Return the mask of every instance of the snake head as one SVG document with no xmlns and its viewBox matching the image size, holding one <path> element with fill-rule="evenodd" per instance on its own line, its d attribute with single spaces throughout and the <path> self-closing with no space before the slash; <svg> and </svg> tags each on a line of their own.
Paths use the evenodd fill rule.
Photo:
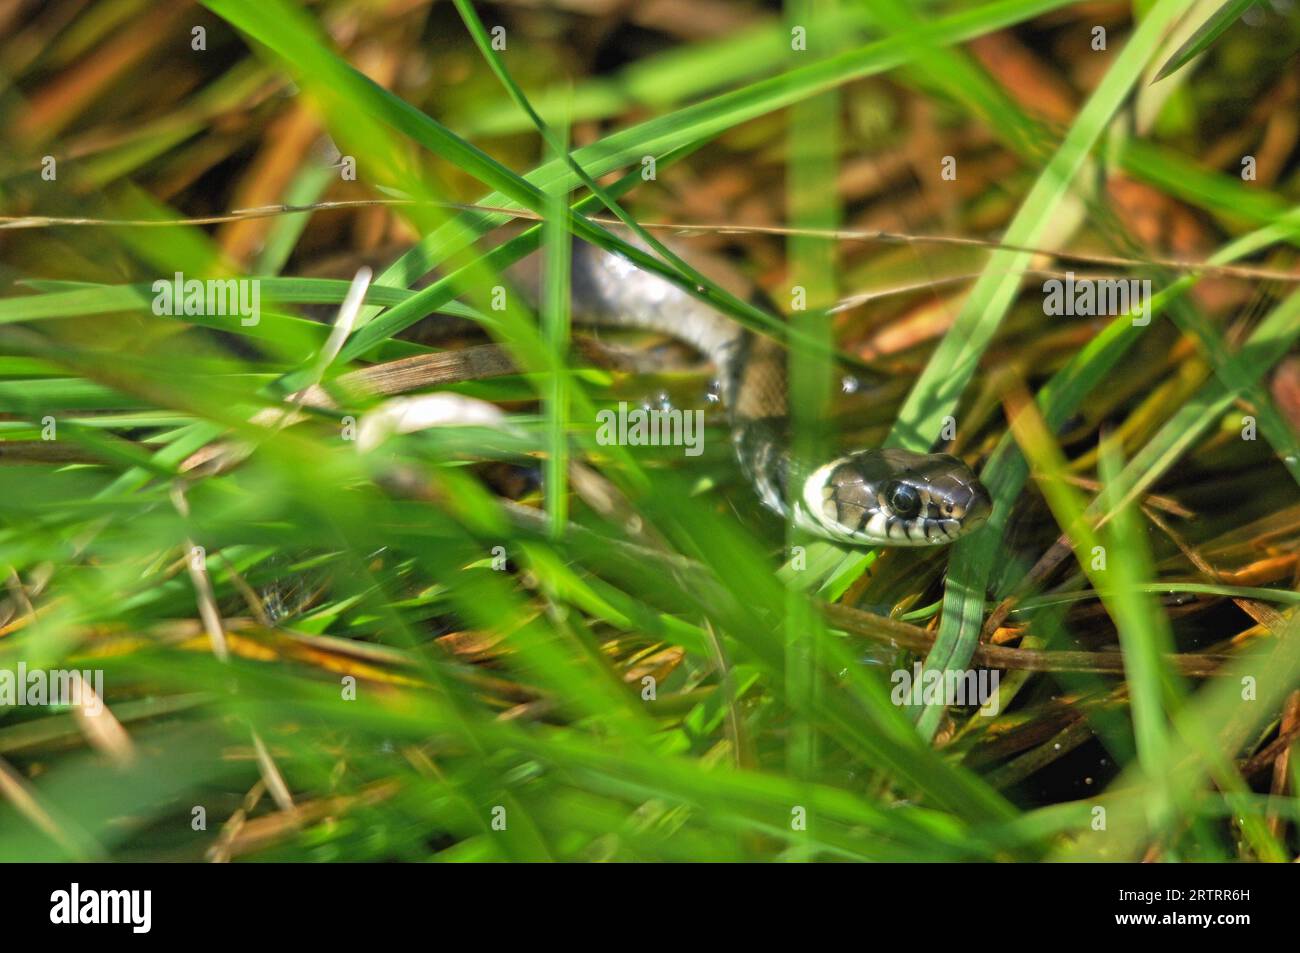
<svg viewBox="0 0 1300 953">
<path fill-rule="evenodd" d="M 896 449 L 853 452 L 819 467 L 804 483 L 798 517 L 805 528 L 834 539 L 861 545 L 924 546 L 946 545 L 985 524 L 992 509 L 991 496 L 968 466 L 949 454 L 922 454 Z"/>
</svg>

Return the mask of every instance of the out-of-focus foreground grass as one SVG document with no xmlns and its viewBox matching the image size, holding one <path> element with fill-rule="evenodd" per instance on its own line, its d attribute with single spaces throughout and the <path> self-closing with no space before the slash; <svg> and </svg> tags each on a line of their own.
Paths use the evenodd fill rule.
<svg viewBox="0 0 1300 953">
<path fill-rule="evenodd" d="M 0 2 L 0 568 L 0 673 L 82 670 L 98 694 L 77 704 L 0 706 L 0 858 L 357 860 L 1032 859 L 1294 860 L 1300 847 L 1295 741 L 1300 732 L 1300 361 L 1289 355 L 1300 332 L 1297 20 L 1292 2 L 830 1 L 501 2 Z M 944 447 L 977 465 L 998 504 L 990 527 L 947 550 L 850 551 L 800 537 L 760 510 L 732 459 L 721 414 L 711 409 L 703 455 L 597 443 L 595 410 L 629 400 L 707 409 L 708 371 L 655 340 L 615 354 L 569 330 L 563 267 L 569 235 L 627 251 L 616 220 L 695 225 L 674 247 L 728 258 L 775 306 L 753 304 L 653 251 L 632 253 L 749 326 L 789 339 L 798 445 Z M 505 429 L 449 426 L 358 442 L 399 393 L 452 393 L 503 409 Z M 1049 316 L 1042 283 L 1065 274 L 1150 281 L 1150 315 Z M 998 673 L 998 709 L 895 702 L 893 678 L 921 660 L 933 671 Z M 156 312 L 154 282 L 179 275 L 258 288 L 258 316 Z M 487 338 L 456 340 L 523 372 L 477 376 L 432 332 L 449 317 L 478 323 Z M 504 266 L 540 247 L 547 293 L 539 315 L 500 285 Z M 331 340 L 331 319 L 363 264 L 376 274 L 356 324 Z"/>
</svg>

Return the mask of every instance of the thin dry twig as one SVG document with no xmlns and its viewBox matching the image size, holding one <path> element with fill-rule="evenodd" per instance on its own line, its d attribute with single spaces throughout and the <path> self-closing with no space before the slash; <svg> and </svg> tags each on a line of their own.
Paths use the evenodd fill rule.
<svg viewBox="0 0 1300 953">
<path fill-rule="evenodd" d="M 1156 267 L 1184 272 L 1287 283 L 1300 282 L 1300 272 L 1163 257 L 1140 258 L 1044 248 L 962 236 L 940 235 L 920 235 L 882 229 L 827 229 L 787 226 L 743 225 L 724 223 L 639 222 L 644 229 L 673 232 L 680 236 L 701 233 L 716 235 L 759 235 L 815 238 L 824 240 L 917 245 L 933 244 L 1018 252 L 1109 267 Z M 216 224 L 278 215 L 341 210 L 378 206 L 397 207 L 427 206 L 455 211 L 495 213 L 526 221 L 543 221 L 543 216 L 530 210 L 473 203 L 442 202 L 406 199 L 333 200 L 305 205 L 271 205 L 206 216 L 166 219 L 111 219 L 86 217 L 0 216 L 0 229 L 66 226 L 149 227 Z M 597 225 L 622 226 L 618 219 L 591 215 L 587 220 Z"/>
</svg>

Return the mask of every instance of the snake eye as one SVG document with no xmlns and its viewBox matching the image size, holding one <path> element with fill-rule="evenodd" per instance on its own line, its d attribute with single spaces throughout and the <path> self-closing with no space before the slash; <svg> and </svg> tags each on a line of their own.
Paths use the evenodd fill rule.
<svg viewBox="0 0 1300 953">
<path fill-rule="evenodd" d="M 905 483 L 896 481 L 886 486 L 885 497 L 889 506 L 896 516 L 903 518 L 911 518 L 919 512 L 920 506 L 920 499 L 916 489 Z"/>
</svg>

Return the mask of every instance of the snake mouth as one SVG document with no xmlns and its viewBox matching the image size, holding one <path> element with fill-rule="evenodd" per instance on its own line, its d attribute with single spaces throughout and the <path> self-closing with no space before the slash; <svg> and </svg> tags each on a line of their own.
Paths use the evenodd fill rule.
<svg viewBox="0 0 1300 953">
<path fill-rule="evenodd" d="M 984 525 L 992 511 L 991 497 L 970 468 L 957 458 L 944 454 L 919 454 L 901 450 L 868 450 L 841 457 L 817 468 L 804 483 L 795 519 L 806 529 L 851 544 L 925 547 L 947 545 Z"/>
</svg>

